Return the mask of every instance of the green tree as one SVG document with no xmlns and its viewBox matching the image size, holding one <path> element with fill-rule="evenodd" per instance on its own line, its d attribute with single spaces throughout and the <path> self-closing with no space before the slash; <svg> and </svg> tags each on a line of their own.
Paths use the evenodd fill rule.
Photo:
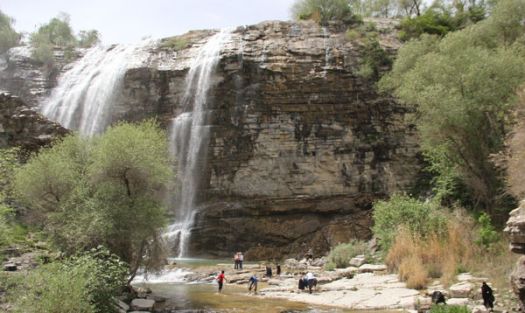
<svg viewBox="0 0 525 313">
<path fill-rule="evenodd" d="M 88 31 L 80 31 L 78 35 L 78 43 L 79 47 L 84 48 L 88 48 L 100 43 L 100 35 L 98 31 L 96 30 L 90 30 Z"/>
<path fill-rule="evenodd" d="M 0 10 L 0 54 L 5 52 L 12 47 L 18 45 L 21 37 L 20 34 L 15 31 L 13 27 L 14 20 L 12 18 L 5 14 Z"/>
<path fill-rule="evenodd" d="M 503 184 L 500 174 L 489 159 L 490 155 L 501 151 L 508 128 L 509 113 L 514 102 L 516 89 L 525 79 L 524 45 L 516 40 L 525 31 L 522 26 L 518 26 L 525 17 L 525 4 L 519 0 L 502 0 L 494 9 L 493 15 L 487 19 L 457 32 L 451 33 L 441 40 L 428 36 L 422 36 L 419 40 L 410 42 L 401 49 L 391 72 L 383 77 L 380 86 L 383 90 L 393 90 L 395 95 L 407 104 L 416 106 L 418 111 L 416 122 L 421 135 L 422 149 L 438 179 L 444 182 L 455 176 L 456 182 L 448 185 L 453 190 L 439 191 L 438 194 L 459 198 L 459 186 L 465 186 L 472 206 L 495 213 L 499 207 L 504 206 L 507 199 L 501 196 Z"/>
<path fill-rule="evenodd" d="M 151 269 L 157 266 L 163 251 L 159 234 L 166 221 L 166 213 L 162 203 L 161 193 L 170 175 L 166 134 L 154 122 L 148 121 L 135 125 L 122 123 L 108 129 L 104 134 L 89 140 L 76 135 L 67 137 L 50 148 L 45 149 L 28 161 L 26 165 L 18 170 L 15 177 L 15 187 L 22 201 L 32 208 L 32 212 L 39 216 L 45 228 L 57 245 L 69 253 L 103 244 L 131 265 L 132 276 L 141 265 Z"/>
<path fill-rule="evenodd" d="M 350 5 L 348 0 L 296 0 L 291 9 L 292 15 L 296 20 L 313 20 L 322 25 L 326 25 L 330 21 L 335 21 L 352 22 L 353 15 L 351 11 Z"/>
</svg>

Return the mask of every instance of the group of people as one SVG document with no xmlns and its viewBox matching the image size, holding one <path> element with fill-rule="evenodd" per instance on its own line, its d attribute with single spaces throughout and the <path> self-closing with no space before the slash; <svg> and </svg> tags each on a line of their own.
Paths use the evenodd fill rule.
<svg viewBox="0 0 525 313">
<path fill-rule="evenodd" d="M 244 257 L 242 253 L 243 252 L 237 252 L 234 256 L 234 269 L 237 269 L 241 270 L 243 269 L 243 265 Z"/>
<path fill-rule="evenodd" d="M 483 303 L 486 309 L 493 311 L 494 303 L 495 299 L 492 288 L 485 282 L 482 282 L 481 290 L 482 300 L 483 298 Z M 439 291 L 434 291 L 431 296 L 432 298 L 432 302 L 436 304 L 446 304 L 446 300 L 445 297 L 443 293 Z"/>
</svg>

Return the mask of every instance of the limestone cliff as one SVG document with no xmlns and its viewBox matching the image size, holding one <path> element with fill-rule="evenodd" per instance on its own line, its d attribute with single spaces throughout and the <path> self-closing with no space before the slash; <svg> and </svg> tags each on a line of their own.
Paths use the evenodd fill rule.
<svg viewBox="0 0 525 313">
<path fill-rule="evenodd" d="M 0 148 L 13 147 L 19 147 L 30 152 L 36 151 L 41 147 L 49 144 L 54 140 L 63 136 L 69 132 L 59 125 L 48 120 L 38 113 L 26 106 L 19 98 L 11 96 L 7 94 L 0 93 Z"/>
<path fill-rule="evenodd" d="M 363 40 L 349 40 L 342 25 L 335 24 L 322 28 L 312 22 L 271 22 L 233 29 L 231 40 L 223 47 L 219 64 L 212 76 L 213 88 L 209 95 L 208 125 L 210 132 L 207 163 L 201 165 L 203 173 L 198 213 L 192 235 L 190 251 L 191 255 L 226 254 L 236 251 L 248 251 L 248 255 L 267 258 L 285 255 L 298 255 L 313 246 L 315 253 L 325 252 L 331 245 L 354 238 L 369 238 L 372 202 L 394 192 L 408 190 L 419 170 L 417 137 L 414 127 L 408 120 L 409 111 L 390 97 L 377 92 L 373 82 L 356 75 L 365 57 Z M 148 59 L 126 71 L 122 89 L 112 107 L 111 120 L 138 120 L 155 117 L 168 127 L 171 119 L 189 109 L 181 106 L 186 74 L 193 56 L 214 31 L 194 31 L 182 36 L 165 40 L 153 47 L 147 46 Z M 399 45 L 387 20 L 377 22 L 380 44 L 393 55 Z"/>
</svg>

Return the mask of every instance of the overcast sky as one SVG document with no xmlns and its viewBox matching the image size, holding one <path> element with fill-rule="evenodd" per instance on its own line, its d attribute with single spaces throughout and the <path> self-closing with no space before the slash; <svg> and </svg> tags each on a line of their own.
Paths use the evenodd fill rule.
<svg viewBox="0 0 525 313">
<path fill-rule="evenodd" d="M 16 19 L 15 28 L 19 31 L 32 32 L 42 24 L 47 22 L 61 12 L 68 13 L 71 17 L 71 23 L 76 33 L 80 30 L 97 29 L 102 35 L 102 40 L 106 43 L 124 43 L 135 42 L 146 36 L 160 38 L 180 34 L 192 29 L 198 29 L 219 28 L 257 23 L 266 20 L 286 20 L 290 19 L 289 9 L 294 0 L 0 0 L 0 10 Z"/>
</svg>

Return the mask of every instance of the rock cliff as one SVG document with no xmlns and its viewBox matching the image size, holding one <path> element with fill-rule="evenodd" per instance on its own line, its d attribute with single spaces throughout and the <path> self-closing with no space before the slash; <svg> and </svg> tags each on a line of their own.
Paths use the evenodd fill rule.
<svg viewBox="0 0 525 313">
<path fill-rule="evenodd" d="M 12 147 L 16 146 L 28 151 L 32 152 L 43 146 L 47 145 L 54 140 L 63 136 L 69 132 L 59 125 L 48 120 L 38 113 L 26 106 L 19 98 L 11 96 L 7 94 L 0 93 L 0 148 Z"/>
<path fill-rule="evenodd" d="M 514 270 L 511 275 L 511 284 L 514 292 L 520 301 L 521 310 L 525 312 L 525 201 L 522 201 L 517 209 L 510 212 L 510 217 L 505 228 L 505 232 L 509 235 L 510 243 L 510 248 L 512 252 L 522 255 L 518 261 Z"/>
<path fill-rule="evenodd" d="M 285 255 L 301 255 L 309 246 L 317 253 L 325 252 L 331 245 L 354 238 L 370 238 L 371 210 L 373 201 L 410 188 L 419 170 L 417 137 L 414 127 L 407 118 L 411 112 L 388 95 L 379 94 L 375 87 L 375 81 L 363 78 L 357 74 L 365 58 L 364 39 L 348 39 L 345 27 L 335 24 L 322 28 L 312 22 L 298 23 L 271 21 L 232 30 L 232 39 L 222 48 L 220 61 L 212 76 L 213 87 L 209 95 L 208 126 L 211 130 L 207 162 L 200 165 L 203 172 L 199 205 L 191 240 L 190 255 L 227 255 L 235 251 L 248 251 L 247 256 L 268 258 Z M 193 31 L 181 36 L 167 39 L 154 46 L 147 46 L 148 56 L 145 61 L 127 70 L 119 96 L 112 107 L 111 120 L 140 120 L 155 116 L 166 128 L 175 116 L 189 109 L 181 106 L 186 76 L 193 56 L 214 31 Z M 393 34 L 391 22 L 378 20 L 376 24 L 379 43 L 389 53 L 394 54 L 399 45 Z"/>
</svg>

